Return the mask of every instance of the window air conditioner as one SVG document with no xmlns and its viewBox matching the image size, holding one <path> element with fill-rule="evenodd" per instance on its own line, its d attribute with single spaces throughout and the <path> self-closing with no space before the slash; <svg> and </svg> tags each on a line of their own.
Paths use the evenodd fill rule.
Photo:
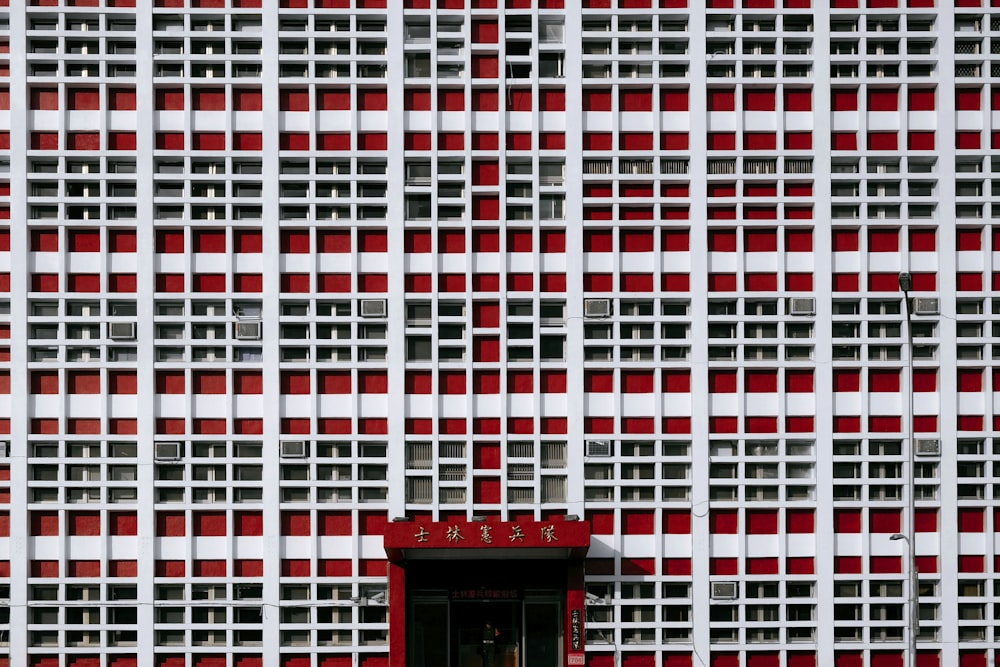
<svg viewBox="0 0 1000 667">
<path fill-rule="evenodd" d="M 940 439 L 919 438 L 914 440 L 914 453 L 918 456 L 940 456 Z"/>
<path fill-rule="evenodd" d="M 304 458 L 307 454 L 307 446 L 305 441 L 280 441 L 280 456 L 283 458 Z"/>
<path fill-rule="evenodd" d="M 387 301 L 383 299 L 362 299 L 360 302 L 360 316 L 366 318 L 385 318 L 387 315 Z"/>
<path fill-rule="evenodd" d="M 612 454 L 612 442 L 609 440 L 587 440 L 585 443 L 585 455 L 589 457 L 610 457 Z"/>
<path fill-rule="evenodd" d="M 158 442 L 154 444 L 154 459 L 161 461 L 175 461 L 181 459 L 181 443 L 177 442 Z"/>
<path fill-rule="evenodd" d="M 587 318 L 603 318 L 611 316 L 612 312 L 612 304 L 610 299 L 584 299 L 584 316 Z"/>
<path fill-rule="evenodd" d="M 9 441 L 0 441 L 0 458 L 7 458 L 9 455 Z"/>
<path fill-rule="evenodd" d="M 811 316 L 815 315 L 815 299 L 811 297 L 800 297 L 796 298 L 791 298 L 789 304 L 789 315 L 807 316 Z"/>
<path fill-rule="evenodd" d="M 112 322 L 108 324 L 108 338 L 115 340 L 134 340 L 136 337 L 136 322 Z"/>
<path fill-rule="evenodd" d="M 711 582 L 711 599 L 716 600 L 733 600 L 738 597 L 737 582 Z"/>
<path fill-rule="evenodd" d="M 940 311 L 938 298 L 932 297 L 918 297 L 913 299 L 913 313 L 920 315 L 937 315 Z"/>
<path fill-rule="evenodd" d="M 235 324 L 235 336 L 237 340 L 261 340 L 262 321 L 242 321 Z"/>
</svg>

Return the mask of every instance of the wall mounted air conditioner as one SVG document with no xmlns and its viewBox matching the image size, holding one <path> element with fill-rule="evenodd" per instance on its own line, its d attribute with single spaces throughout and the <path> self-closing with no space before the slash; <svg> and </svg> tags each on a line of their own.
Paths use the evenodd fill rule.
<svg viewBox="0 0 1000 667">
<path fill-rule="evenodd" d="M 181 443 L 177 442 L 158 442 L 154 444 L 154 459 L 160 461 L 175 461 L 181 459 Z"/>
<path fill-rule="evenodd" d="M 735 600 L 738 596 L 738 586 L 737 582 L 711 582 L 711 599 L 716 600 Z"/>
<path fill-rule="evenodd" d="M 364 318 L 383 318 L 387 316 L 387 301 L 383 299 L 362 299 L 360 302 L 360 316 Z"/>
<path fill-rule="evenodd" d="M 609 440 L 587 440 L 585 443 L 585 455 L 589 457 L 610 457 L 612 454 L 612 442 Z"/>
<path fill-rule="evenodd" d="M 798 297 L 789 299 L 789 314 L 797 316 L 811 316 L 815 315 L 815 299 L 811 297 Z"/>
<path fill-rule="evenodd" d="M 612 312 L 612 303 L 610 299 L 584 299 L 584 316 L 587 318 L 605 318 L 611 316 Z"/>
<path fill-rule="evenodd" d="M 108 325 L 108 338 L 115 340 L 134 340 L 136 337 L 136 322 L 110 322 Z"/>
<path fill-rule="evenodd" d="M 307 456 L 307 446 L 305 441 L 298 440 L 294 441 L 280 441 L 280 457 L 285 458 L 303 458 Z"/>
<path fill-rule="evenodd" d="M 914 439 L 914 453 L 918 456 L 940 456 L 940 439 L 922 438 Z"/>
<path fill-rule="evenodd" d="M 242 321 L 235 324 L 235 336 L 237 340 L 261 340 L 262 325 L 262 321 Z"/>
<path fill-rule="evenodd" d="M 913 299 L 913 310 L 914 314 L 923 315 L 938 315 L 940 311 L 938 298 L 932 297 L 917 297 Z"/>
</svg>

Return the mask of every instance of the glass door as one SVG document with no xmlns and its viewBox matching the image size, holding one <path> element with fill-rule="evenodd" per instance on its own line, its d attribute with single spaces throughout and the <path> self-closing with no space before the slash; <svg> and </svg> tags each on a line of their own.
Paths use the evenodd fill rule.
<svg viewBox="0 0 1000 667">
<path fill-rule="evenodd" d="M 533 598 L 529 597 L 524 600 L 524 661 L 522 667 L 562 667 L 562 613 L 560 601 L 557 597 Z"/>
<path fill-rule="evenodd" d="M 407 660 L 407 667 L 448 667 L 449 630 L 449 603 L 447 597 L 418 597 L 414 599 L 408 621 Z"/>
</svg>

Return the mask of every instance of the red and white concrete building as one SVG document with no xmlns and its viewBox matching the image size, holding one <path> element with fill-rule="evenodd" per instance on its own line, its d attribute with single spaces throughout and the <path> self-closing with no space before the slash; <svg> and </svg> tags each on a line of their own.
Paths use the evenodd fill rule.
<svg viewBox="0 0 1000 667">
<path fill-rule="evenodd" d="M 0 472 L 0 665 L 45 667 L 478 667 L 485 619 L 496 625 L 495 662 L 506 667 L 903 667 L 907 663 L 910 545 L 919 571 L 919 667 L 1000 665 L 998 386 L 1000 233 L 994 225 L 1000 153 L 1000 10 L 981 0 L 707 0 L 317 0 L 0 0 Z M 910 273 L 911 318 L 897 278 Z"/>
</svg>

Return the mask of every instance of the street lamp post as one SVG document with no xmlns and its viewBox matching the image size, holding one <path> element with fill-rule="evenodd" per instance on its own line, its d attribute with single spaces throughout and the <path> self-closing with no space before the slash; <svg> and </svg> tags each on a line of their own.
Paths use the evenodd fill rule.
<svg viewBox="0 0 1000 667">
<path fill-rule="evenodd" d="M 909 565 L 908 588 L 909 588 L 907 601 L 908 605 L 908 667 L 916 667 L 916 641 L 919 630 L 919 609 L 918 572 L 915 560 L 913 544 L 907 536 L 897 532 L 889 537 L 893 541 L 902 540 L 906 542 L 907 546 Z"/>
<path fill-rule="evenodd" d="M 898 277 L 898 283 L 904 297 L 906 319 L 905 323 L 907 342 L 907 368 L 908 372 L 906 429 L 908 445 L 908 473 L 907 496 L 908 510 L 906 535 L 899 533 L 889 536 L 891 540 L 903 540 L 907 543 L 909 573 L 908 582 L 908 667 L 916 667 L 916 655 L 917 637 L 919 630 L 919 602 L 918 573 L 915 549 L 915 454 L 913 391 L 914 370 L 913 361 L 912 302 L 909 291 L 912 287 L 912 276 L 907 272 L 901 272 Z"/>
</svg>

